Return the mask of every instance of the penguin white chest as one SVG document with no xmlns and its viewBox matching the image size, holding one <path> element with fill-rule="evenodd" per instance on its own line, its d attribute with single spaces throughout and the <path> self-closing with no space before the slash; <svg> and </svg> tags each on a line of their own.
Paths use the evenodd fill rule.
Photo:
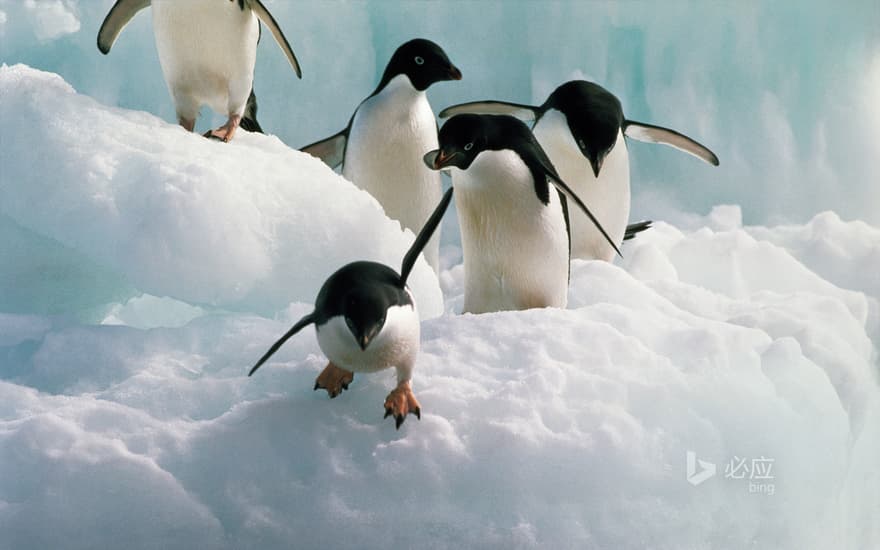
<svg viewBox="0 0 880 550">
<path fill-rule="evenodd" d="M 195 120 L 201 105 L 207 105 L 220 114 L 242 114 L 252 86 L 259 26 L 256 16 L 248 7 L 242 10 L 237 2 L 210 0 L 153 0 L 151 6 L 155 39 L 162 70 L 179 117 Z"/>
<path fill-rule="evenodd" d="M 322 351 L 333 364 L 354 372 L 374 372 L 391 367 L 398 368 L 398 378 L 409 379 L 419 350 L 420 340 L 420 324 L 418 314 L 414 305 L 391 306 L 387 311 L 385 323 L 380 331 L 372 340 L 366 348 L 362 350 L 347 326 L 344 317 L 340 315 L 332 318 L 324 324 L 316 327 L 318 341 Z"/>
<path fill-rule="evenodd" d="M 567 302 L 569 251 L 567 233 L 560 199 L 554 187 L 549 187 L 549 204 L 543 204 L 536 194 L 532 174 L 516 152 L 509 150 L 481 152 L 467 170 L 453 169 L 453 183 L 461 231 L 465 276 L 464 312 L 477 313 L 506 310 L 517 310 L 541 307 L 565 307 Z"/>
<path fill-rule="evenodd" d="M 359 187 L 369 192 L 383 207 L 389 217 L 400 221 L 402 225 L 417 234 L 428 218 L 441 197 L 441 182 L 439 173 L 427 168 L 421 160 L 425 153 L 438 147 L 436 120 L 425 93 L 415 89 L 405 75 L 399 75 L 390 81 L 381 92 L 365 100 L 358 109 L 351 124 L 343 166 L 343 175 Z M 425 258 L 436 269 L 438 265 L 439 231 L 424 250 Z"/>
<path fill-rule="evenodd" d="M 560 176 L 573 190 L 593 213 L 616 244 L 622 243 L 630 212 L 630 180 L 627 148 L 622 132 L 618 132 L 617 142 L 605 158 L 598 179 L 594 174 L 589 161 L 581 152 L 572 135 L 564 114 L 551 108 L 534 127 L 534 134 L 552 162 Z M 571 209 L 571 256 L 575 258 L 612 261 L 616 255 L 615 251 L 591 221 L 575 209 Z"/>
</svg>

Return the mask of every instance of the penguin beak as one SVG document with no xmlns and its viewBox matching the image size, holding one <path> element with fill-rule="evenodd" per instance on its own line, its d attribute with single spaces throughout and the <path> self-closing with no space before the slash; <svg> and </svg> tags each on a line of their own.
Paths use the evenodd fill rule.
<svg viewBox="0 0 880 550">
<path fill-rule="evenodd" d="M 362 350 L 362 351 L 366 349 L 370 342 L 370 337 L 367 335 L 363 335 L 356 339 L 358 340 L 357 341 L 359 346 Z"/>
<path fill-rule="evenodd" d="M 454 65 L 450 65 L 449 70 L 449 75 L 452 80 L 461 80 L 462 78 L 462 74 L 460 70 L 456 67 Z"/>
<path fill-rule="evenodd" d="M 602 167 L 604 160 L 604 155 L 594 155 L 589 157 L 589 161 L 593 170 L 595 177 L 599 178 L 598 177 Z"/>
<path fill-rule="evenodd" d="M 430 151 L 423 156 L 423 161 L 427 167 L 435 170 L 439 170 L 450 164 L 451 160 L 457 155 L 457 152 L 447 153 L 442 149 L 439 149 Z"/>
</svg>

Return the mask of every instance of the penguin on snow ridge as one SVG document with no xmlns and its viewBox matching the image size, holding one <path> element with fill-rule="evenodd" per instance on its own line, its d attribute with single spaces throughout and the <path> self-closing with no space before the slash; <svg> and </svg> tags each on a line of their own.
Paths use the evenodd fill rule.
<svg viewBox="0 0 880 550">
<path fill-rule="evenodd" d="M 674 130 L 626 119 L 619 100 L 609 91 L 595 83 L 577 80 L 565 83 L 556 88 L 542 105 L 536 106 L 496 101 L 476 101 L 453 106 L 439 113 L 442 118 L 464 113 L 507 114 L 534 121 L 533 133 L 561 176 L 588 205 L 604 224 L 613 242 L 618 244 L 650 226 L 650 221 L 627 226 L 630 208 L 630 182 L 628 154 L 624 136 L 647 142 L 666 144 L 693 155 L 712 165 L 719 165 L 717 156 L 698 142 Z M 572 257 L 612 261 L 615 252 L 597 228 L 582 218 L 575 217 L 572 221 Z"/>
<path fill-rule="evenodd" d="M 376 89 L 362 101 L 351 116 L 345 129 L 330 137 L 306 146 L 301 150 L 319 158 L 332 168 L 342 165 L 343 176 L 376 198 L 390 218 L 400 221 L 402 226 L 416 232 L 422 227 L 442 194 L 440 175 L 426 168 L 420 161 L 425 151 L 437 148 L 437 125 L 434 113 L 428 102 L 426 91 L 434 82 L 462 79 L 461 73 L 440 46 L 426 39 L 415 39 L 402 44 L 393 54 Z M 426 260 L 437 271 L 439 267 L 439 231 L 425 249 Z"/>
<path fill-rule="evenodd" d="M 219 128 L 209 131 L 204 135 L 228 142 L 241 123 L 246 129 L 260 129 L 255 119 L 256 99 L 253 93 L 253 76 L 261 22 L 270 30 L 297 75 L 301 78 L 300 66 L 288 42 L 274 18 L 260 0 L 117 0 L 103 22 L 97 37 L 99 51 L 107 54 L 121 31 L 140 10 L 151 6 L 155 41 L 164 77 L 173 99 L 179 124 L 192 132 L 201 106 L 208 105 L 216 112 L 229 115 L 227 122 Z"/>
<path fill-rule="evenodd" d="M 505 115 L 462 114 L 453 117 L 444 124 L 439 133 L 439 148 L 425 154 L 424 163 L 435 170 L 450 169 L 460 225 L 465 277 L 464 312 L 476 313 L 546 307 L 566 307 L 569 280 L 570 238 L 568 200 L 574 201 L 616 252 L 618 248 L 591 211 L 561 178 L 528 127 L 519 119 Z"/>
<path fill-rule="evenodd" d="M 303 317 L 264 354 L 249 372 L 250 377 L 290 338 L 306 326 L 314 323 L 319 346 L 330 362 L 316 379 L 314 389 L 324 388 L 332 399 L 348 388 L 356 372 L 376 372 L 393 366 L 397 372 L 397 386 L 385 399 L 385 417 L 393 416 L 398 430 L 410 412 L 420 418 L 420 405 L 413 394 L 410 381 L 420 345 L 420 323 L 413 296 L 405 283 L 418 257 L 436 229 L 452 197 L 452 190 L 448 189 L 403 259 L 400 274 L 383 264 L 367 261 L 359 261 L 347 264 L 331 275 L 322 286 L 316 298 L 314 311 Z"/>
</svg>

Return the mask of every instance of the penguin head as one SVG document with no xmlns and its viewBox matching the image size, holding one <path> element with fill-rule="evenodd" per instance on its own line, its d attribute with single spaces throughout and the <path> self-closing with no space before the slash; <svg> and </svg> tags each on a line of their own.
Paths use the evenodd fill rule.
<svg viewBox="0 0 880 550">
<path fill-rule="evenodd" d="M 461 80 L 462 75 L 459 69 L 453 65 L 442 48 L 432 41 L 425 39 L 413 39 L 401 45 L 392 56 L 386 68 L 378 89 L 382 89 L 390 80 L 399 75 L 406 75 L 416 90 L 423 91 L 436 82 L 450 80 Z"/>
<path fill-rule="evenodd" d="M 345 296 L 342 307 L 342 314 L 348 328 L 361 350 L 365 350 L 371 342 L 381 331 L 385 323 L 387 314 L 387 303 L 382 296 L 365 288 L 355 287 Z"/>
<path fill-rule="evenodd" d="M 597 84 L 581 80 L 575 80 L 560 85 L 548 98 L 541 110 L 555 109 L 565 116 L 573 139 L 581 153 L 590 163 L 595 176 L 599 175 L 605 158 L 615 145 L 624 120 L 621 103 L 613 94 Z"/>
<path fill-rule="evenodd" d="M 453 166 L 466 171 L 479 153 L 489 148 L 491 131 L 490 124 L 492 118 L 501 118 L 484 115 L 468 114 L 461 114 L 450 118 L 439 131 L 438 138 L 440 148 L 426 153 L 423 158 L 424 163 L 430 168 L 437 170 Z"/>
</svg>

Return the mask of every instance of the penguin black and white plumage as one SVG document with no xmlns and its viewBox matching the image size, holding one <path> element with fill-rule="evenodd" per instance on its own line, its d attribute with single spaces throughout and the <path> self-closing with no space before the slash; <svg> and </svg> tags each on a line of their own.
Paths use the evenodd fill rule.
<svg viewBox="0 0 880 550">
<path fill-rule="evenodd" d="M 479 313 L 494 311 L 566 306 L 569 278 L 570 240 L 567 199 L 573 201 L 608 239 L 611 247 L 616 250 L 616 246 L 587 207 L 560 177 L 533 135 L 523 122 L 511 116 L 465 114 L 452 117 L 439 131 L 439 149 L 426 153 L 424 162 L 436 170 L 451 169 L 461 233 L 465 276 L 464 312 Z"/>
<path fill-rule="evenodd" d="M 100 52 L 107 54 L 121 31 L 138 11 L 151 5 L 155 41 L 164 77 L 174 102 L 178 121 L 187 130 L 192 131 L 201 106 L 207 105 L 217 112 L 229 115 L 227 122 L 219 128 L 208 132 L 206 136 L 226 141 L 232 138 L 245 113 L 249 98 L 255 103 L 253 92 L 253 76 L 261 22 L 269 29 L 296 73 L 301 78 L 300 66 L 290 46 L 277 23 L 260 0 L 117 0 L 106 17 L 98 33 L 97 42 Z"/>
<path fill-rule="evenodd" d="M 342 165 L 343 176 L 376 198 L 390 218 L 398 220 L 404 227 L 416 232 L 422 227 L 442 193 L 440 174 L 426 168 L 421 160 L 425 151 L 437 148 L 437 123 L 425 92 L 435 82 L 461 79 L 461 72 L 451 62 L 441 47 L 427 39 L 415 39 L 402 44 L 392 56 L 376 89 L 357 107 L 344 130 L 328 138 L 306 146 L 301 149 L 321 159 L 332 168 Z M 439 267 L 439 233 L 425 248 L 426 261 L 437 271 Z"/>
<path fill-rule="evenodd" d="M 562 84 L 539 106 L 492 101 L 479 101 L 449 107 L 440 113 L 441 118 L 463 113 L 507 114 L 535 122 L 533 130 L 535 136 L 562 177 L 591 209 L 607 230 L 613 242 L 618 244 L 651 225 L 647 223 L 627 225 L 630 209 L 630 180 L 628 154 L 624 136 L 647 142 L 667 144 L 693 155 L 712 165 L 719 165 L 718 157 L 704 146 L 676 131 L 626 119 L 620 101 L 612 93 L 595 83 L 579 80 Z M 572 221 L 572 257 L 612 261 L 615 251 L 593 225 L 583 218 L 575 217 Z"/>
<path fill-rule="evenodd" d="M 315 301 L 314 311 L 301 319 L 265 353 L 249 372 L 249 377 L 262 365 L 291 337 L 310 324 L 315 325 L 319 346 L 330 362 L 316 379 L 314 389 L 325 389 L 331 398 L 337 397 L 351 383 L 355 372 L 376 372 L 393 366 L 397 372 L 397 386 L 385 400 L 385 417 L 393 415 L 398 429 L 410 412 L 420 418 L 421 408 L 412 391 L 410 383 L 420 345 L 420 323 L 414 299 L 406 281 L 418 257 L 436 230 L 452 198 L 452 189 L 448 189 L 403 259 L 400 274 L 382 264 L 369 261 L 359 261 L 347 264 L 331 275 L 322 286 Z"/>
</svg>

